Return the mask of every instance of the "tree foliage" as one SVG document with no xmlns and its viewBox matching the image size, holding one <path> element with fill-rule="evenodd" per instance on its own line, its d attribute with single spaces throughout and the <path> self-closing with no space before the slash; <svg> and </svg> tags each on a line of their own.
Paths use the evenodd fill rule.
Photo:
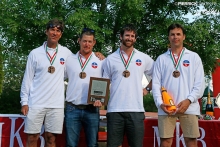
<svg viewBox="0 0 220 147">
<path fill-rule="evenodd" d="M 53 18 L 57 18 L 62 19 L 65 23 L 65 29 L 59 44 L 66 46 L 74 53 L 78 52 L 79 47 L 77 40 L 79 34 L 84 26 L 94 29 L 96 33 L 97 44 L 95 46 L 94 51 L 102 52 L 106 56 L 117 49 L 120 43 L 119 38 L 119 31 L 123 24 L 128 23 L 134 23 L 137 27 L 139 35 L 135 47 L 139 50 L 148 54 L 154 59 L 167 50 L 169 43 L 167 37 L 167 27 L 172 23 L 176 22 L 180 23 L 186 28 L 187 34 L 186 33 L 185 47 L 199 54 L 203 62 L 206 74 L 210 74 L 213 70 L 216 64 L 216 60 L 220 55 L 220 29 L 219 25 L 220 17 L 220 4 L 215 0 L 208 2 L 202 0 L 193 4 L 184 1 L 180 2 L 176 2 L 173 0 L 164 0 L 159 2 L 156 0 L 83 0 L 30 0 L 26 1 L 22 0 L 0 0 L 0 42 L 4 48 L 3 52 L 4 58 L 4 69 L 5 73 L 4 84 L 4 88 L 10 88 L 15 90 L 19 90 L 23 74 L 28 53 L 33 49 L 41 45 L 46 40 L 45 30 L 45 26 L 48 21 Z M 190 21 L 183 16 L 190 12 L 195 17 L 202 7 L 207 9 L 201 12 L 202 17 L 197 17 L 194 21 Z"/>
</svg>

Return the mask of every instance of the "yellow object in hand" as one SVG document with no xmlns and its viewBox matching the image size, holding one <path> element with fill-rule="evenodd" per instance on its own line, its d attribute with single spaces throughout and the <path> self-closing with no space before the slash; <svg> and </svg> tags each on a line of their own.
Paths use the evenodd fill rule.
<svg viewBox="0 0 220 147">
<path fill-rule="evenodd" d="M 167 92 L 167 90 L 163 87 L 162 86 L 161 90 L 163 101 L 165 104 L 171 105 L 172 106 L 167 106 L 167 110 L 172 111 L 176 111 L 176 107 L 173 101 L 173 100 Z"/>
</svg>

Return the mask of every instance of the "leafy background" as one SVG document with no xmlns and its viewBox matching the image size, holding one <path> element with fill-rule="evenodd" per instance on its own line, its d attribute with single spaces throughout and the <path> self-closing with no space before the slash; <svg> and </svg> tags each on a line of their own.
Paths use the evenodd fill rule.
<svg viewBox="0 0 220 147">
<path fill-rule="evenodd" d="M 195 1 L 190 1 L 195 3 L 191 4 L 183 0 L 181 2 L 172 0 L 164 0 L 159 2 L 156 0 L 83 0 L 30 0 L 26 1 L 22 0 L 0 0 L 0 44 L 1 54 L 0 77 L 2 93 L 0 101 L 0 113 L 20 113 L 19 92 L 28 54 L 31 50 L 41 45 L 46 40 L 45 29 L 45 25 L 51 18 L 58 18 L 63 20 L 66 26 L 60 44 L 67 46 L 73 53 L 77 52 L 79 48 L 77 41 L 78 35 L 84 26 L 95 29 L 96 33 L 97 44 L 95 46 L 94 51 L 102 52 L 106 56 L 116 50 L 120 44 L 119 39 L 119 31 L 122 25 L 126 23 L 134 23 L 137 27 L 139 35 L 135 47 L 139 50 L 150 55 L 154 60 L 162 53 L 166 51 L 169 44 L 167 37 L 167 27 L 172 23 L 177 22 L 182 24 L 186 29 L 186 39 L 184 43 L 185 47 L 198 53 L 202 59 L 206 75 L 211 75 L 216 65 L 216 59 L 219 59 L 220 44 L 220 29 L 219 25 L 220 17 L 220 4 L 217 0 L 207 1 L 200 0 L 199 2 Z M 152 98 L 144 98 L 145 105 L 149 105 L 154 104 Z M 184 16 L 190 12 L 191 17 L 195 17 L 194 21 L 190 21 Z M 201 7 L 207 10 L 200 13 L 200 17 L 196 16 Z"/>
</svg>

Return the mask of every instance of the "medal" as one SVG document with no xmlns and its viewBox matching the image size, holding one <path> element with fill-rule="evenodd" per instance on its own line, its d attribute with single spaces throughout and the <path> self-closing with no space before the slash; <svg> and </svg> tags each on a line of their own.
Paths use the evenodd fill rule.
<svg viewBox="0 0 220 147">
<path fill-rule="evenodd" d="M 173 73 L 173 77 L 178 78 L 180 76 L 180 72 L 177 70 L 176 69 Z"/>
<path fill-rule="evenodd" d="M 48 67 L 48 72 L 52 74 L 55 72 L 55 67 L 51 66 Z"/>
<path fill-rule="evenodd" d="M 181 59 L 185 49 L 186 48 L 182 49 L 180 53 L 179 54 L 177 59 L 175 58 L 173 53 L 172 53 L 170 49 L 170 55 L 174 65 L 175 70 L 176 69 L 172 74 L 174 78 L 178 78 L 180 76 L 180 72 L 177 70 Z"/>
<path fill-rule="evenodd" d="M 55 68 L 56 67 L 52 66 L 56 58 L 56 57 L 58 50 L 58 45 L 57 45 L 55 53 L 54 52 L 53 56 L 50 55 L 48 51 L 47 46 L 46 47 L 46 54 L 49 61 L 51 65 L 51 66 L 48 67 L 48 72 L 52 74 L 55 72 Z"/>
<path fill-rule="evenodd" d="M 130 76 L 130 72 L 127 70 L 126 69 L 123 73 L 123 76 L 126 78 Z"/>
<path fill-rule="evenodd" d="M 79 77 L 82 79 L 86 78 L 86 72 L 85 74 L 84 70 L 90 60 L 92 56 L 92 52 L 90 55 L 83 63 L 80 53 L 78 53 L 78 60 L 80 64 L 82 70 L 83 71 L 79 73 Z"/>
<path fill-rule="evenodd" d="M 86 73 L 84 72 L 80 72 L 79 76 L 82 80 L 83 79 L 86 77 Z"/>
<path fill-rule="evenodd" d="M 125 76 L 123 77 L 128 78 L 130 76 L 130 72 L 127 70 L 132 58 L 134 54 L 134 50 L 132 51 L 130 55 L 129 55 L 127 60 L 125 59 L 121 51 L 122 50 L 119 51 L 121 59 L 125 67 L 125 69 L 122 74 L 122 76 Z"/>
</svg>

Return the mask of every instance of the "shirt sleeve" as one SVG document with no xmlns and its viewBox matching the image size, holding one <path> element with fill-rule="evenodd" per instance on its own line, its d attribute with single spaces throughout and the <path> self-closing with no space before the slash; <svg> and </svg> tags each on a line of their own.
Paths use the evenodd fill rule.
<svg viewBox="0 0 220 147">
<path fill-rule="evenodd" d="M 161 79 L 162 81 L 161 77 L 162 78 L 161 72 L 162 74 L 161 70 L 161 66 L 163 66 L 159 64 L 161 64 L 160 62 L 160 58 L 158 58 L 154 64 L 154 66 L 153 73 L 154 73 L 152 77 L 152 91 L 154 100 L 157 107 L 158 109 L 163 102 L 162 100 L 161 89 L 161 84 L 162 86 Z"/>
<path fill-rule="evenodd" d="M 35 65 L 33 52 L 31 52 L 28 57 L 28 58 L 25 71 L 21 87 L 21 90 L 20 94 L 21 100 L 20 102 L 22 106 L 24 105 L 28 105 L 28 98 L 30 91 L 31 84 L 33 80 L 35 72 L 35 69 L 36 65 Z"/>
<path fill-rule="evenodd" d="M 110 70 L 111 70 L 110 67 L 110 63 L 107 57 L 104 62 L 103 60 L 102 69 L 103 72 L 102 75 L 103 78 L 107 78 L 110 79 L 111 78 L 110 73 L 111 73 Z"/>
<path fill-rule="evenodd" d="M 151 78 L 152 78 L 152 76 L 154 68 L 154 61 L 151 57 L 147 55 L 147 59 L 146 57 L 147 61 L 146 60 L 147 65 L 146 68 L 144 72 L 144 73 L 147 78 L 147 76 Z"/>
<path fill-rule="evenodd" d="M 205 86 L 205 81 L 204 72 L 203 65 L 201 59 L 198 55 L 199 54 L 195 54 L 197 55 L 195 59 L 196 59 L 195 64 L 195 68 L 194 75 L 195 75 L 193 88 L 191 92 L 188 96 L 187 98 L 193 103 L 193 102 L 197 102 L 198 99 L 202 97 L 204 92 Z"/>
</svg>

